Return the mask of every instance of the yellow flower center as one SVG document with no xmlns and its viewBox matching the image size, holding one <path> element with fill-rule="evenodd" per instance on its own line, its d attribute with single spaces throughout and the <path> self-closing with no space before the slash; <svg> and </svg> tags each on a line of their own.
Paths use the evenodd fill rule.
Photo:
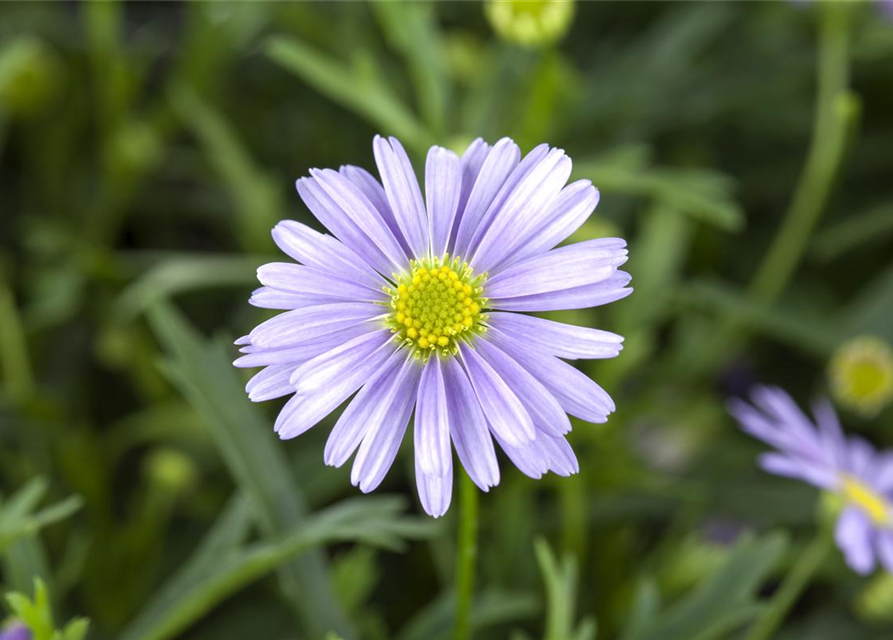
<svg viewBox="0 0 893 640">
<path fill-rule="evenodd" d="M 419 357 L 426 358 L 437 349 L 444 355 L 455 354 L 458 350 L 458 340 L 470 338 L 473 334 L 486 331 L 482 323 L 487 317 L 482 311 L 487 300 L 482 297 L 485 276 L 474 276 L 471 267 L 457 258 L 450 260 L 448 254 L 443 260 L 436 258 L 432 260 L 412 261 L 410 273 L 395 275 L 395 286 L 389 289 L 392 311 L 387 321 L 393 329 Z"/>
<path fill-rule="evenodd" d="M 878 526 L 890 526 L 893 522 L 890 511 L 890 506 L 886 500 L 860 481 L 850 477 L 845 477 L 842 482 L 842 492 L 845 499 L 850 503 L 858 507 Z"/>
</svg>

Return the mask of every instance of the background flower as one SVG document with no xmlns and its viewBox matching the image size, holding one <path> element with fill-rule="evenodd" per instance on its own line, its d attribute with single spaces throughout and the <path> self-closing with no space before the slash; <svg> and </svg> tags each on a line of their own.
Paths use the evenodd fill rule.
<svg viewBox="0 0 893 640">
<path fill-rule="evenodd" d="M 879 561 L 887 571 L 893 573 L 893 452 L 879 452 L 862 438 L 844 436 L 833 408 L 825 401 L 815 407 L 816 427 L 800 410 L 788 394 L 777 388 L 761 387 L 752 392 L 753 406 L 737 400 L 731 403 L 730 410 L 745 432 L 775 447 L 779 451 L 760 455 L 759 463 L 769 473 L 801 479 L 839 497 L 843 504 L 835 529 L 835 538 L 850 567 L 861 574 L 868 574 Z"/>
</svg>

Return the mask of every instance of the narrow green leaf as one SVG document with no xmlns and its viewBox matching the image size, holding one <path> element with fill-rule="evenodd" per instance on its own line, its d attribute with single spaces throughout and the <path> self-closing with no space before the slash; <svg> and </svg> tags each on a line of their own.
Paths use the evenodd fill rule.
<svg viewBox="0 0 893 640">
<path fill-rule="evenodd" d="M 170 95 L 174 108 L 189 130 L 198 138 L 208 162 L 213 166 L 234 203 L 239 227 L 249 249 L 257 250 L 270 245 L 269 230 L 279 220 L 285 217 L 282 192 L 277 183 L 270 178 L 257 167 L 232 128 L 215 108 L 206 102 L 193 90 L 184 83 L 172 89 Z"/>
<path fill-rule="evenodd" d="M 528 594 L 506 593 L 494 591 L 486 591 L 476 595 L 471 614 L 471 623 L 472 633 L 481 632 L 490 627 L 511 622 L 533 618 L 541 610 L 540 599 Z M 446 640 L 451 637 L 454 628 L 455 598 L 453 593 L 447 592 L 425 608 L 407 623 L 396 637 L 396 640 Z"/>
<path fill-rule="evenodd" d="M 169 299 L 180 293 L 211 288 L 249 286 L 256 284 L 255 269 L 269 259 L 260 256 L 196 254 L 192 255 L 174 255 L 164 258 L 124 289 L 115 301 L 112 310 L 115 321 L 124 322 L 131 320 L 160 300 Z"/>
<path fill-rule="evenodd" d="M 760 585 L 779 560 L 786 546 L 786 538 L 778 534 L 771 534 L 757 540 L 747 539 L 740 542 L 720 570 L 677 604 L 634 633 L 624 636 L 624 640 L 713 640 L 742 624 L 755 613 L 754 598 Z"/>
<path fill-rule="evenodd" d="M 633 169 L 610 158 L 575 163 L 575 176 L 589 179 L 603 192 L 647 197 L 700 221 L 726 231 L 739 231 L 744 227 L 745 219 L 742 208 L 731 196 L 732 183 L 728 177 L 712 170 L 684 168 L 654 168 L 645 170 Z"/>
<path fill-rule="evenodd" d="M 234 553 L 221 555 L 215 564 L 202 563 L 201 575 L 191 576 L 190 584 L 184 584 L 175 592 L 168 592 L 167 597 L 152 604 L 122 636 L 123 640 L 166 640 L 179 634 L 206 614 L 224 599 L 293 558 L 313 548 L 332 542 L 358 541 L 368 544 L 377 544 L 384 541 L 391 547 L 398 540 L 395 525 L 399 525 L 403 501 L 389 497 L 365 497 L 346 501 L 307 518 L 280 541 L 255 545 Z"/>
<path fill-rule="evenodd" d="M 417 3 L 372 2 L 371 6 L 375 12 L 391 46 L 402 55 L 413 80 L 420 109 L 432 134 L 441 138 L 445 133 L 449 84 L 446 72 L 444 44 L 436 20 L 433 3 Z"/>
<path fill-rule="evenodd" d="M 170 305 L 160 302 L 150 310 L 149 317 L 153 330 L 169 355 L 166 368 L 169 376 L 205 421 L 231 473 L 254 508 L 258 524 L 267 537 L 282 536 L 304 520 L 307 509 L 300 489 L 289 472 L 282 449 L 278 446 L 271 428 L 245 396 L 241 382 L 231 364 L 232 355 L 226 345 L 203 342 L 185 319 Z M 308 636 L 318 637 L 333 629 L 350 640 L 353 636 L 343 613 L 333 597 L 322 554 L 307 554 L 282 569 L 280 576 L 283 589 L 303 622 Z"/>
<path fill-rule="evenodd" d="M 302 79 L 322 94 L 350 109 L 380 129 L 385 134 L 395 135 L 421 155 L 433 144 L 433 137 L 398 98 L 392 88 L 385 85 L 374 71 L 374 65 L 357 66 L 353 69 L 327 55 L 315 50 L 297 39 L 281 36 L 272 36 L 264 44 L 264 50 L 269 57 Z"/>
<path fill-rule="evenodd" d="M 743 325 L 755 331 L 769 335 L 780 341 L 822 358 L 826 358 L 837 343 L 837 336 L 834 330 L 828 328 L 827 323 L 818 323 L 782 310 L 768 307 L 764 304 L 755 301 L 744 293 L 718 282 L 706 280 L 696 280 L 679 289 L 678 298 L 682 303 L 716 312 L 719 317 L 733 317 Z"/>
<path fill-rule="evenodd" d="M 872 334 L 883 338 L 893 344 L 893 324 L 890 320 L 893 316 L 893 262 L 879 272 L 874 278 L 864 285 L 854 298 L 842 308 L 837 324 L 840 328 L 839 340 L 859 334 Z"/>
<path fill-rule="evenodd" d="M 887 203 L 863 213 L 849 215 L 840 221 L 818 232 L 813 240 L 811 250 L 816 259 L 822 262 L 829 262 L 865 245 L 874 244 L 885 241 L 893 232 L 893 203 Z"/>
</svg>

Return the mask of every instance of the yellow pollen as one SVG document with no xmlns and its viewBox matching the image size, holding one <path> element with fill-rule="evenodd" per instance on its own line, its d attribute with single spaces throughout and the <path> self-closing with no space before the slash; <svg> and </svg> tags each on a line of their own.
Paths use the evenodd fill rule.
<svg viewBox="0 0 893 640">
<path fill-rule="evenodd" d="M 850 477 L 845 477 L 842 482 L 842 494 L 847 501 L 858 507 L 878 526 L 890 526 L 893 522 L 893 517 L 891 517 L 890 506 L 884 498 L 876 493 L 860 481 Z"/>
<path fill-rule="evenodd" d="M 416 350 L 418 357 L 426 358 L 436 351 L 445 356 L 458 353 L 458 340 L 467 340 L 475 334 L 486 330 L 484 323 L 487 317 L 484 311 L 486 307 L 482 286 L 486 279 L 486 275 L 475 275 L 469 265 L 457 258 L 445 257 L 412 261 L 409 273 L 394 275 L 395 286 L 389 289 L 392 312 L 388 319 L 388 324 L 410 347 Z"/>
</svg>

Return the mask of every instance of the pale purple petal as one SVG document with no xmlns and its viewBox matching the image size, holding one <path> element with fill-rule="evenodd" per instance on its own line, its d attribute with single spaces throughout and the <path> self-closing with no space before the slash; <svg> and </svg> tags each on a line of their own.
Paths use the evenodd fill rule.
<svg viewBox="0 0 893 640">
<path fill-rule="evenodd" d="M 288 293 L 269 287 L 260 287 L 252 292 L 249 303 L 255 307 L 279 310 L 291 310 L 304 307 L 330 303 L 339 301 L 339 299 L 328 295 L 312 295 Z"/>
<path fill-rule="evenodd" d="M 280 314 L 258 325 L 250 334 L 251 342 L 255 346 L 276 348 L 294 345 L 318 339 L 323 336 L 330 334 L 383 315 L 387 308 L 373 303 L 341 302 L 297 309 Z"/>
<path fill-rule="evenodd" d="M 0 630 L 0 640 L 32 640 L 33 637 L 31 631 L 23 625 L 17 623 L 12 626 L 4 630 Z"/>
<path fill-rule="evenodd" d="M 631 294 L 634 289 L 625 287 L 630 282 L 631 277 L 627 272 L 619 271 L 603 281 L 595 284 L 577 287 L 546 293 L 498 299 L 490 299 L 489 304 L 491 308 L 509 311 L 529 311 L 534 312 L 579 309 L 594 307 L 617 301 Z"/>
<path fill-rule="evenodd" d="M 373 144 L 374 155 L 390 205 L 405 239 L 415 257 L 420 258 L 428 253 L 428 226 L 424 204 L 418 182 L 407 154 L 398 140 L 392 137 L 386 140 L 376 135 Z"/>
<path fill-rule="evenodd" d="M 311 171 L 311 176 L 316 180 L 342 213 L 350 218 L 362 232 L 389 260 L 392 268 L 388 273 L 405 267 L 407 259 L 406 254 L 376 208 L 352 182 L 336 171 L 329 169 Z"/>
<path fill-rule="evenodd" d="M 454 254 L 466 258 L 470 243 L 484 215 L 502 188 L 507 178 L 518 165 L 520 158 L 520 149 L 510 138 L 502 138 L 490 150 L 482 166 L 469 196 L 457 229 L 454 247 Z"/>
<path fill-rule="evenodd" d="M 855 436 L 848 437 L 848 469 L 851 474 L 855 476 L 867 479 L 871 479 L 875 471 L 874 465 L 876 456 L 876 451 L 873 446 L 862 438 Z"/>
<path fill-rule="evenodd" d="M 572 235 L 589 217 L 599 202 L 599 193 L 588 180 L 579 180 L 565 187 L 552 204 L 544 216 L 542 223 L 529 230 L 520 243 L 516 251 L 506 257 L 502 263 L 490 270 L 491 275 L 495 275 L 507 267 L 548 251 Z M 616 239 L 620 246 L 626 246 L 624 241 Z"/>
<path fill-rule="evenodd" d="M 583 420 L 594 423 L 604 423 L 607 419 L 607 415 L 615 410 L 615 406 L 609 395 L 587 376 L 572 366 L 553 356 L 530 348 L 510 336 L 492 328 L 487 335 L 487 339 L 504 351 L 534 376 L 550 391 L 566 412 Z"/>
<path fill-rule="evenodd" d="M 294 388 L 290 382 L 290 377 L 298 365 L 294 364 L 286 364 L 269 366 L 253 376 L 246 385 L 246 391 L 250 400 L 254 402 L 259 402 L 277 398 L 294 393 Z"/>
<path fill-rule="evenodd" d="M 821 447 L 829 464 L 838 469 L 846 469 L 846 441 L 837 416 L 830 402 L 822 400 L 813 403 L 813 411 L 818 428 Z"/>
<path fill-rule="evenodd" d="M 414 431 L 415 454 L 419 468 L 427 475 L 437 477 L 443 476 L 449 467 L 451 455 L 449 427 L 450 420 L 440 358 L 435 354 L 424 365 L 417 397 Z"/>
<path fill-rule="evenodd" d="M 616 239 L 606 238 L 582 242 L 559 248 L 517 264 L 504 270 L 487 281 L 486 289 L 488 298 L 495 299 L 511 298 L 564 290 L 599 283 L 610 277 L 627 259 L 627 249 L 623 246 L 615 246 Z"/>
<path fill-rule="evenodd" d="M 532 419 L 519 399 L 508 385 L 479 354 L 463 342 L 460 346 L 460 353 L 464 367 L 493 432 L 510 445 L 519 446 L 524 444 L 535 437 L 535 429 Z"/>
<path fill-rule="evenodd" d="M 234 366 L 242 368 L 287 364 L 299 365 L 332 349 L 349 340 L 377 331 L 376 325 L 364 323 L 343 329 L 337 333 L 328 335 L 318 340 L 289 347 L 277 348 L 266 348 L 249 345 L 240 349 L 242 353 L 246 354 L 236 360 Z"/>
<path fill-rule="evenodd" d="M 833 471 L 826 467 L 801 458 L 795 458 L 785 454 L 772 452 L 761 454 L 758 458 L 758 464 L 766 471 L 776 475 L 800 479 L 820 488 L 828 490 L 837 490 L 839 483 L 838 477 Z"/>
<path fill-rule="evenodd" d="M 875 539 L 877 556 L 886 571 L 893 574 L 893 531 L 887 530 L 879 530 L 875 532 Z"/>
<path fill-rule="evenodd" d="M 570 325 L 528 315 L 500 312 L 490 312 L 487 324 L 506 333 L 528 336 L 528 343 L 531 347 L 541 349 L 556 356 L 567 359 L 590 358 L 611 358 L 617 356 L 622 348 L 623 337 L 616 334 L 591 328 Z"/>
<path fill-rule="evenodd" d="M 524 444 L 515 446 L 507 443 L 494 433 L 496 439 L 500 446 L 515 466 L 524 474 L 534 479 L 539 479 L 550 470 L 551 462 L 548 453 L 539 445 L 539 438 L 546 438 L 545 434 L 539 433 L 535 439 Z"/>
<path fill-rule="evenodd" d="M 277 418 L 274 428 L 282 439 L 292 438 L 306 431 L 319 422 L 352 394 L 382 366 L 394 347 L 390 342 L 392 335 L 389 330 L 380 330 L 353 339 L 302 364 L 292 375 L 291 380 L 297 393 L 285 406 Z"/>
<path fill-rule="evenodd" d="M 356 302 L 372 302 L 381 301 L 383 297 L 382 291 L 377 292 L 363 285 L 311 267 L 290 263 L 269 263 L 257 268 L 257 279 L 264 285 L 289 293 Z"/>
<path fill-rule="evenodd" d="M 893 453 L 887 452 L 880 454 L 878 465 L 877 474 L 874 480 L 875 485 L 879 491 L 884 493 L 893 492 Z"/>
<path fill-rule="evenodd" d="M 456 358 L 449 358 L 444 362 L 443 371 L 449 412 L 451 416 L 450 425 L 451 438 L 461 462 L 472 480 L 485 492 L 492 486 L 496 486 L 500 480 L 500 473 L 493 443 L 486 419 L 466 373 Z"/>
<path fill-rule="evenodd" d="M 875 559 L 871 544 L 871 536 L 872 532 L 870 523 L 866 515 L 856 507 L 847 507 L 842 512 L 837 522 L 835 530 L 835 538 L 837 545 L 843 553 L 847 563 L 853 570 L 862 575 L 866 575 L 874 569 Z"/>
<path fill-rule="evenodd" d="M 560 436 L 571 431 L 570 422 L 563 408 L 551 393 L 530 373 L 499 348 L 485 339 L 479 339 L 475 345 L 480 355 L 509 386 L 521 402 L 537 429 L 555 436 Z"/>
<path fill-rule="evenodd" d="M 579 463 L 570 445 L 567 441 L 565 437 L 561 436 L 554 437 L 544 433 L 539 433 L 536 441 L 550 460 L 550 471 L 558 475 L 566 477 L 575 474 L 579 472 Z"/>
<path fill-rule="evenodd" d="M 417 362 L 409 360 L 403 371 L 406 377 L 403 383 L 397 388 L 398 395 L 387 419 L 370 425 L 357 454 L 351 473 L 351 483 L 365 493 L 371 492 L 380 485 L 394 461 L 404 436 L 415 404 L 419 379 L 421 372 Z"/>
<path fill-rule="evenodd" d="M 549 153 L 549 146 L 541 143 L 527 154 L 505 179 L 500 188 L 480 218 L 467 244 L 466 257 L 473 256 L 477 247 L 487 230 L 499 216 L 516 189 L 537 167 Z"/>
<path fill-rule="evenodd" d="M 342 277 L 365 285 L 377 291 L 385 284 L 380 275 L 353 251 L 336 238 L 316 231 L 301 223 L 290 220 L 285 220 L 278 223 L 272 231 L 273 238 L 278 247 L 289 256 L 302 264 L 337 274 Z"/>
<path fill-rule="evenodd" d="M 387 196 L 381 183 L 370 173 L 363 168 L 350 165 L 340 167 L 339 172 L 354 184 L 376 208 L 379 214 L 400 244 L 406 254 L 410 256 L 410 250 L 401 231 L 388 201 Z"/>
<path fill-rule="evenodd" d="M 416 455 L 415 470 L 419 498 L 426 513 L 436 518 L 440 517 L 445 514 L 449 507 L 451 501 L 453 478 L 451 461 L 446 473 L 442 476 L 436 477 L 429 476 L 422 472 L 418 457 Z"/>
<path fill-rule="evenodd" d="M 405 388 L 412 385 L 417 372 L 413 371 L 417 367 L 417 363 L 411 361 L 406 351 L 400 350 L 393 353 L 372 379 L 368 381 L 351 401 L 334 426 L 327 441 L 324 454 L 324 460 L 327 465 L 338 467 L 344 464 L 354 452 L 371 426 L 394 419 L 399 412 L 394 410 L 395 406 L 403 407 L 405 403 Z"/>
<path fill-rule="evenodd" d="M 352 218 L 346 214 L 333 200 L 318 181 L 312 178 L 301 178 L 296 181 L 296 187 L 303 201 L 318 220 L 344 244 L 360 257 L 373 269 L 382 274 L 390 274 L 394 269 L 391 261 L 381 250 L 362 230 Z"/>
<path fill-rule="evenodd" d="M 457 211 L 461 189 L 462 179 L 461 161 L 455 153 L 441 147 L 433 146 L 429 151 L 426 162 L 425 189 L 428 218 L 430 229 L 431 247 L 433 255 L 442 256 L 448 249 L 451 231 Z"/>
<path fill-rule="evenodd" d="M 728 410 L 739 422 L 743 431 L 779 449 L 792 455 L 817 464 L 824 464 L 830 468 L 836 468 L 825 462 L 826 457 L 821 454 L 817 433 L 803 435 L 791 430 L 785 422 L 779 422 L 775 418 L 740 400 L 733 400 L 729 403 Z"/>
<path fill-rule="evenodd" d="M 479 271 L 486 272 L 493 270 L 508 256 L 514 253 L 530 232 L 538 229 L 553 203 L 570 176 L 572 165 L 571 160 L 559 149 L 553 149 L 517 186 L 481 237 L 474 250 L 474 263 Z"/>
<path fill-rule="evenodd" d="M 462 183 L 456 218 L 454 220 L 450 238 L 450 243 L 449 247 L 451 252 L 454 245 L 460 221 L 468 203 L 469 197 L 491 148 L 483 139 L 477 137 L 468 147 L 461 158 L 462 168 Z"/>
</svg>

